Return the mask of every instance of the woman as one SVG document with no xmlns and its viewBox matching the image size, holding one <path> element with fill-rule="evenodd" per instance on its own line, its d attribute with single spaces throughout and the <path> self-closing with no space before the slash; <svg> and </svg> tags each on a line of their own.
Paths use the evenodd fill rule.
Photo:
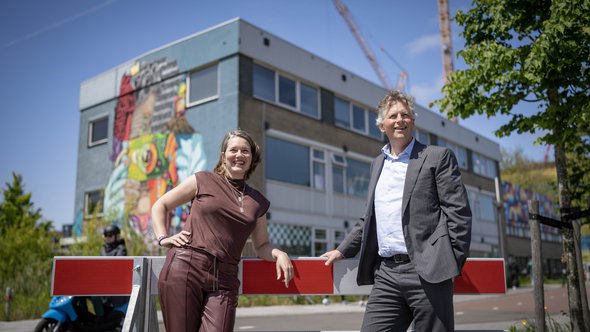
<svg viewBox="0 0 590 332">
<path fill-rule="evenodd" d="M 277 280 L 283 276 L 286 288 L 293 276 L 292 263 L 285 252 L 272 247 L 268 237 L 266 213 L 271 203 L 261 194 L 244 182 L 251 176 L 261 159 L 259 147 L 245 131 L 235 130 L 226 134 L 222 142 L 219 160 L 213 172 L 198 172 L 158 199 L 152 207 L 152 218 L 155 235 L 160 246 L 170 248 L 160 275 L 158 285 L 165 327 L 167 332 L 188 331 L 233 331 L 238 297 L 239 281 L 237 275 L 241 253 L 250 234 L 258 256 L 263 259 L 276 262 Z M 190 215 L 182 232 L 168 236 L 165 221 L 167 212 L 188 201 L 192 202 Z"/>
</svg>

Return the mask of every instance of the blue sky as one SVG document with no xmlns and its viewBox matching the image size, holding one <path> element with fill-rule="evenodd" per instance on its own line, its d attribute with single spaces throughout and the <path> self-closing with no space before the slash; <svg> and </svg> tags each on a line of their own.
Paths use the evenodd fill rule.
<svg viewBox="0 0 590 332">
<path fill-rule="evenodd" d="M 376 83 L 378 79 L 347 26 L 330 0 L 214 0 L 1 0 L 0 5 L 0 86 L 2 119 L 0 123 L 0 186 L 12 181 L 12 171 L 23 175 L 26 190 L 33 193 L 33 201 L 46 218 L 58 226 L 73 222 L 79 123 L 79 90 L 81 82 L 156 48 L 236 17 L 240 17 L 273 34 Z M 442 70 L 437 1 L 367 0 L 344 0 L 391 82 L 395 84 L 401 69 L 380 49 L 385 49 L 409 74 L 407 89 L 424 106 L 441 96 Z M 519 145 L 531 159 L 543 160 L 545 146 L 533 145 L 534 137 L 528 134 L 498 139 L 493 133 L 507 118 L 488 119 L 484 116 L 476 116 L 459 122 L 483 136 L 498 142 L 502 148 L 510 151 Z M 452 24 L 453 51 L 457 52 L 463 45 L 458 26 Z M 451 16 L 459 9 L 468 9 L 472 1 L 450 0 Z M 455 60 L 455 69 L 466 68 L 459 60 Z"/>
</svg>

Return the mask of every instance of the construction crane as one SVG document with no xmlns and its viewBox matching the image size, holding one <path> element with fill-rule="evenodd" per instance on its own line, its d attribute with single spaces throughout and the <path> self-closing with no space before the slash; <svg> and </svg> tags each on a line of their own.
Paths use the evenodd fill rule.
<svg viewBox="0 0 590 332">
<path fill-rule="evenodd" d="M 443 83 L 446 85 L 449 81 L 449 77 L 454 69 L 451 36 L 450 20 L 448 0 L 438 0 L 439 21 L 441 38 L 442 52 L 443 76 Z M 449 120 L 455 123 L 458 123 L 458 117 L 453 117 Z"/>
<path fill-rule="evenodd" d="M 344 19 L 354 36 L 378 77 L 380 81 L 386 89 L 391 90 L 393 87 L 384 71 L 378 62 L 375 55 L 362 35 L 356 23 L 352 17 L 346 5 L 341 0 L 331 0 L 339 13 Z M 407 77 L 407 74 L 403 69 L 398 79 L 396 88 L 400 90 L 404 90 Z M 382 47 L 382 51 L 385 52 L 383 49 Z"/>
</svg>

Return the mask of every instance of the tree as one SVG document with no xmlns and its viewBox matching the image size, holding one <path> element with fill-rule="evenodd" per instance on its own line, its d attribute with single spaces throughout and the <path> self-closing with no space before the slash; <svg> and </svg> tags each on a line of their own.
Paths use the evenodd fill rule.
<svg viewBox="0 0 590 332">
<path fill-rule="evenodd" d="M 53 256 L 56 249 L 55 236 L 50 230 L 51 222 L 43 220 L 40 209 L 36 208 L 32 201 L 32 193 L 24 193 L 24 184 L 20 175 L 13 173 L 13 182 L 5 184 L 7 189 L 3 189 L 3 200 L 0 204 L 0 235 L 2 239 L 0 243 L 0 256 L 2 260 L 0 267 L 0 290 L 11 286 L 14 296 L 12 307 L 12 315 L 14 319 L 37 318 L 44 311 L 49 302 L 49 296 L 50 278 Z"/>
<path fill-rule="evenodd" d="M 590 0 L 525 0 L 517 1 L 495 0 L 474 0 L 472 9 L 465 12 L 459 11 L 454 19 L 463 28 L 462 35 L 465 39 L 465 48 L 457 53 L 465 60 L 468 69 L 453 72 L 443 90 L 445 96 L 435 102 L 450 117 L 467 118 L 475 113 L 485 114 L 489 117 L 501 114 L 510 116 L 512 120 L 495 131 L 497 136 L 502 137 L 515 131 L 519 133 L 540 133 L 538 142 L 554 145 L 559 200 L 563 217 L 569 213 L 572 206 L 572 194 L 570 183 L 579 181 L 568 175 L 568 161 L 566 153 L 573 150 L 590 128 L 590 14 Z M 588 311 L 582 309 L 573 231 L 563 228 L 564 253 L 568 268 L 567 279 L 571 320 L 575 330 L 590 330 Z M 515 105 L 533 101 L 539 109 L 534 115 L 515 111 Z"/>
</svg>

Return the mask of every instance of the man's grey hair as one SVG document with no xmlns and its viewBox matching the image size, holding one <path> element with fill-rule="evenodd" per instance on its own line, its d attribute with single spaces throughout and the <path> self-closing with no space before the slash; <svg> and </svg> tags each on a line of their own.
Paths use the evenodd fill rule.
<svg viewBox="0 0 590 332">
<path fill-rule="evenodd" d="M 391 90 L 387 92 L 387 93 L 377 106 L 377 113 L 376 125 L 380 126 L 383 122 L 387 113 L 394 103 L 401 102 L 406 105 L 410 113 L 411 118 L 414 119 L 416 118 L 416 114 L 414 110 L 415 98 L 399 90 Z"/>
</svg>

